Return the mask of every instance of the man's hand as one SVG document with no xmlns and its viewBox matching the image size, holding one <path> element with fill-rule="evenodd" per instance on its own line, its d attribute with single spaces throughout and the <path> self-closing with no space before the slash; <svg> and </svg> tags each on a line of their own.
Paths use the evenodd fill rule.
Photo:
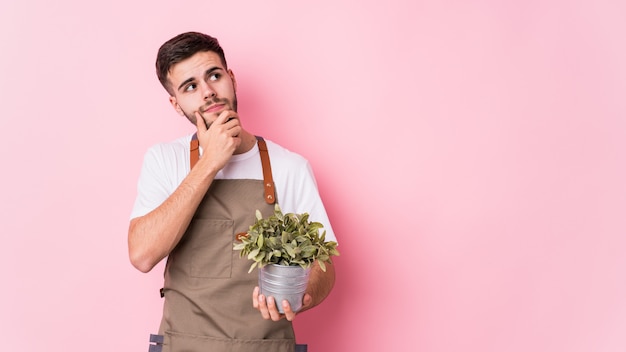
<svg viewBox="0 0 626 352">
<path fill-rule="evenodd" d="M 260 294 L 258 285 L 253 291 L 252 299 L 254 308 L 259 310 L 264 319 L 269 320 L 278 321 L 284 318 L 290 321 L 294 320 L 296 316 L 296 312 L 293 312 L 287 300 L 283 300 L 281 303 L 285 314 L 280 314 L 273 297 L 266 297 Z M 303 311 L 309 308 L 312 302 L 312 298 L 309 294 L 305 294 L 303 298 L 303 305 L 300 311 Z"/>
<path fill-rule="evenodd" d="M 241 143 L 241 139 L 239 135 L 242 131 L 239 121 L 237 113 L 231 110 L 225 110 L 213 122 L 207 125 L 200 112 L 195 111 L 198 141 L 203 151 L 203 155 L 208 155 L 215 169 L 219 170 L 223 168 Z"/>
</svg>

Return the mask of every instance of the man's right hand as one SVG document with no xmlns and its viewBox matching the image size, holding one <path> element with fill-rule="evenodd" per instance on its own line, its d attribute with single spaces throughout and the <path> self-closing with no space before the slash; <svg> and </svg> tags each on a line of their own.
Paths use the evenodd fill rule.
<svg viewBox="0 0 626 352">
<path fill-rule="evenodd" d="M 231 110 L 227 110 L 220 113 L 216 119 L 211 123 L 205 123 L 205 120 L 199 112 L 195 112 L 196 119 L 197 135 L 199 143 L 202 148 L 203 153 L 201 160 L 206 156 L 205 162 L 211 162 L 208 167 L 217 170 L 221 170 L 235 152 L 241 143 L 240 133 L 242 129 L 236 112 Z"/>
</svg>

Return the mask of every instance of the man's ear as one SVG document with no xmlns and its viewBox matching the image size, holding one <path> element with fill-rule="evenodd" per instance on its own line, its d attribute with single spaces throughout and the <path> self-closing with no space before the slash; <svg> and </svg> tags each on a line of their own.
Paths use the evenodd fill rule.
<svg viewBox="0 0 626 352">
<path fill-rule="evenodd" d="M 169 99 L 170 103 L 173 107 L 181 116 L 185 116 L 183 111 L 179 104 L 178 105 L 176 97 L 172 96 L 170 96 Z"/>
<path fill-rule="evenodd" d="M 231 69 L 228 69 L 229 77 L 230 75 L 233 84 L 233 88 L 236 93 L 237 90 L 237 84 L 236 79 L 234 73 Z"/>
</svg>

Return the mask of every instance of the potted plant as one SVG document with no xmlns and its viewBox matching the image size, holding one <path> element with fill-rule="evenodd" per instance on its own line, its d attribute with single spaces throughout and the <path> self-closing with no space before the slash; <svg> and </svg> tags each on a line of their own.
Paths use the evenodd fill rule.
<svg viewBox="0 0 626 352">
<path fill-rule="evenodd" d="M 271 216 L 264 218 L 258 209 L 256 213 L 256 222 L 250 226 L 248 231 L 237 236 L 238 242 L 234 242 L 234 250 L 240 250 L 240 257 L 246 257 L 254 262 L 250 265 L 249 274 L 258 266 L 260 293 L 266 296 L 273 296 L 276 302 L 280 302 L 284 299 L 288 300 L 293 311 L 298 311 L 302 305 L 302 298 L 305 292 L 311 267 L 317 261 L 322 271 L 326 271 L 325 263 L 332 263 L 331 256 L 338 256 L 337 242 L 325 240 L 325 230 L 320 234 L 323 225 L 318 222 L 310 222 L 308 213 L 297 214 L 291 213 L 283 214 L 277 203 L 274 212 Z M 279 311 L 283 313 L 282 305 L 277 304 Z"/>
</svg>

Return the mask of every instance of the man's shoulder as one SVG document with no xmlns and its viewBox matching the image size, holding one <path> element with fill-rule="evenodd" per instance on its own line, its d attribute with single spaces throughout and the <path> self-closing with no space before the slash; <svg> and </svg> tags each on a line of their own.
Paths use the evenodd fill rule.
<svg viewBox="0 0 626 352">
<path fill-rule="evenodd" d="M 170 141 L 157 143 L 153 145 L 148 148 L 147 154 L 150 154 L 164 156 L 169 156 L 184 155 L 189 149 L 189 144 L 193 135 L 187 135 L 175 139 Z"/>
<path fill-rule="evenodd" d="M 308 161 L 301 155 L 282 146 L 277 143 L 270 140 L 266 140 L 268 151 L 273 162 L 275 160 L 288 163 L 308 163 Z"/>
</svg>

